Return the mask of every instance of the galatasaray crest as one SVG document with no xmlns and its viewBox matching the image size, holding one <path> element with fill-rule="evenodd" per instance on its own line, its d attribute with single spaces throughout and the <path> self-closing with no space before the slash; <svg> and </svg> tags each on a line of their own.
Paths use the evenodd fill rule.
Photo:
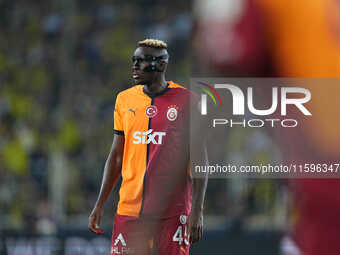
<svg viewBox="0 0 340 255">
<path fill-rule="evenodd" d="M 167 116 L 167 117 L 169 121 L 173 121 L 176 120 L 176 119 L 178 115 L 178 111 L 179 107 L 175 105 L 171 105 L 168 107 Z"/>
</svg>

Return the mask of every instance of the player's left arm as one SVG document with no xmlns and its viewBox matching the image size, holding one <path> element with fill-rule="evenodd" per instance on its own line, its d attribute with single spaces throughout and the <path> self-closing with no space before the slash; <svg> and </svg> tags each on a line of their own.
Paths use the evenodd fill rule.
<svg viewBox="0 0 340 255">
<path fill-rule="evenodd" d="M 205 195 L 208 181 L 208 177 L 207 173 L 200 173 L 198 174 L 194 173 L 195 166 L 206 166 L 208 163 L 207 140 L 207 134 L 209 134 L 207 118 L 204 118 L 196 108 L 200 109 L 200 104 L 194 96 L 191 106 L 191 131 L 190 160 L 190 164 L 191 174 L 193 178 L 193 184 L 192 203 L 192 207 L 188 222 L 188 226 L 190 238 L 190 243 L 194 243 L 198 241 L 202 238 L 203 234 L 203 212 Z"/>
<path fill-rule="evenodd" d="M 208 180 L 208 176 L 206 175 L 194 178 L 193 179 L 193 186 L 192 203 L 192 207 L 188 222 L 189 222 L 190 243 L 194 243 L 198 241 L 202 238 L 203 234 L 203 216 L 204 202 L 205 196 Z M 207 157 L 205 147 L 202 147 L 202 156 L 203 162 L 207 162 Z"/>
</svg>

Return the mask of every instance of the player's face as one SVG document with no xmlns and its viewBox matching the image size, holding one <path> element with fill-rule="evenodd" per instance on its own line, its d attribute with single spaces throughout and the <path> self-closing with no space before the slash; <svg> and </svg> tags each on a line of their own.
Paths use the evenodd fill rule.
<svg viewBox="0 0 340 255">
<path fill-rule="evenodd" d="M 135 80 L 135 84 L 147 85 L 152 83 L 152 82 L 156 77 L 156 76 L 162 74 L 159 72 L 148 72 L 143 70 L 148 67 L 150 64 L 150 62 L 145 60 L 145 56 L 153 56 L 157 57 L 162 55 L 167 54 L 166 50 L 161 50 L 145 47 L 138 47 L 135 52 L 133 56 L 133 63 L 132 68 L 133 72 L 132 77 Z"/>
</svg>

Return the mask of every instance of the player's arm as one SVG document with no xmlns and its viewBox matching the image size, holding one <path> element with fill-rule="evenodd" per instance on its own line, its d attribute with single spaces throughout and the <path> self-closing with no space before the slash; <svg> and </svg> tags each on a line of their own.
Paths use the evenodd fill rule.
<svg viewBox="0 0 340 255">
<path fill-rule="evenodd" d="M 203 215 L 204 201 L 208 180 L 207 174 L 198 178 L 193 178 L 193 186 L 192 203 L 192 207 L 190 217 L 189 216 L 190 243 L 194 243 L 198 241 L 202 238 L 203 232 Z M 207 164 L 207 155 L 206 150 L 204 144 L 200 151 L 202 162 L 201 160 L 201 165 Z"/>
<path fill-rule="evenodd" d="M 203 232 L 203 213 L 204 201 L 208 180 L 208 176 L 207 174 L 196 176 L 192 172 L 193 180 L 192 207 L 190 216 L 188 222 L 189 225 L 190 243 L 194 243 L 198 241 L 202 238 Z M 204 166 L 208 164 L 208 156 L 206 144 L 207 140 L 207 134 L 209 134 L 207 127 L 209 126 L 206 118 L 203 118 L 200 114 L 196 109 L 196 104 L 192 104 L 193 109 L 191 110 L 192 114 L 192 120 L 194 124 L 191 125 L 192 138 L 191 151 L 191 170 L 193 171 L 194 167 L 198 165 L 200 166 Z M 200 109 L 200 104 L 198 104 L 198 109 Z"/>
<path fill-rule="evenodd" d="M 113 188 L 119 180 L 121 173 L 123 155 L 124 147 L 124 141 L 125 143 L 124 135 L 115 134 L 114 136 L 112 145 L 107 159 L 105 164 L 103 176 L 101 186 L 100 192 L 94 207 L 89 217 L 89 221 L 88 226 L 91 231 L 97 233 L 103 233 L 99 226 L 101 218 L 103 214 L 103 207 L 105 202 L 111 193 Z"/>
</svg>

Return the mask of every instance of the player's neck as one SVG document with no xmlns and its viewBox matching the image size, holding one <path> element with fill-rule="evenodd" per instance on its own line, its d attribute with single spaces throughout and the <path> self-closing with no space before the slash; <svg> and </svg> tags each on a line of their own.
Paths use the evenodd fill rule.
<svg viewBox="0 0 340 255">
<path fill-rule="evenodd" d="M 150 84 L 145 85 L 144 90 L 145 88 L 145 91 L 151 94 L 156 94 L 160 92 L 166 88 L 167 86 L 167 81 L 166 81 L 164 76 L 161 76 L 159 79 L 155 80 Z"/>
</svg>

